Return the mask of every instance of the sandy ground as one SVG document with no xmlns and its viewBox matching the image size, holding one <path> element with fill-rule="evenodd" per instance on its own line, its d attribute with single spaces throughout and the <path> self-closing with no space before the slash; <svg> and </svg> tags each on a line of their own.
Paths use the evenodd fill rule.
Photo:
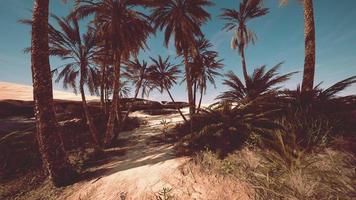
<svg viewBox="0 0 356 200">
<path fill-rule="evenodd" d="M 0 100 L 10 99 L 15 100 L 33 101 L 33 87 L 31 86 L 24 85 L 12 83 L 4 82 L 0 82 Z M 80 101 L 81 97 L 72 93 L 68 92 L 59 91 L 53 90 L 54 99 L 73 100 Z M 87 100 L 95 100 L 99 98 L 97 97 L 87 95 Z"/>
<path fill-rule="evenodd" d="M 188 165 L 190 158 L 186 157 L 177 157 L 174 152 L 173 145 L 165 143 L 161 122 L 164 118 L 168 123 L 168 127 L 172 127 L 182 120 L 179 114 L 150 116 L 136 111 L 133 115 L 145 119 L 148 123 L 135 130 L 122 133 L 119 137 L 130 142 L 125 145 L 126 155 L 114 157 L 112 161 L 91 170 L 97 176 L 88 180 L 77 183 L 67 188 L 59 195 L 60 199 L 75 200 L 122 200 L 135 199 L 139 200 L 150 199 L 160 199 L 158 197 L 163 188 L 172 189 L 169 193 L 173 198 L 168 199 L 219 199 L 225 195 L 228 195 L 227 199 L 249 199 L 240 191 L 245 191 L 241 185 L 234 183 L 227 183 L 219 178 L 206 176 L 198 173 L 194 174 Z M 111 148 L 105 151 L 120 151 L 120 149 Z M 187 113 L 187 109 L 182 110 Z"/>
<path fill-rule="evenodd" d="M 188 159 L 186 158 L 176 158 L 173 148 L 173 145 L 162 142 L 163 139 L 161 120 L 165 118 L 169 124 L 171 126 L 181 120 L 178 114 L 166 116 L 159 115 L 155 116 L 146 115 L 140 112 L 136 112 L 131 115 L 133 115 L 147 120 L 147 124 L 143 125 L 137 130 L 121 133 L 120 138 L 129 141 L 127 152 L 124 156 L 115 158 L 109 163 L 92 170 L 93 172 L 98 171 L 104 171 L 106 172 L 91 180 L 78 183 L 65 190 L 61 198 L 74 200 L 81 199 L 103 199 L 107 200 L 114 199 L 143 199 L 154 199 L 154 195 L 165 187 L 172 188 L 172 177 L 180 174 L 178 167 Z M 106 151 L 112 151 L 119 150 L 114 148 Z"/>
</svg>

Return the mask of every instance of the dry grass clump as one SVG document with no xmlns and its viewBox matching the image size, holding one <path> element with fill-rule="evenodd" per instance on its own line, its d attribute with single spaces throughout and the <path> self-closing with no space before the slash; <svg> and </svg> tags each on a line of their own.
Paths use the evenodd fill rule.
<svg viewBox="0 0 356 200">
<path fill-rule="evenodd" d="M 356 190 L 355 185 L 356 175 L 355 168 L 356 160 L 354 155 L 348 153 L 330 149 L 326 149 L 319 153 L 311 153 L 302 157 L 300 165 L 291 170 L 284 162 L 279 162 L 274 159 L 275 155 L 270 151 L 263 151 L 259 149 L 253 149 L 245 148 L 227 156 L 225 159 L 221 160 L 213 153 L 209 151 L 205 151 L 200 153 L 195 157 L 194 161 L 208 177 L 214 174 L 217 176 L 223 176 L 227 179 L 232 180 L 239 183 L 243 182 L 249 187 L 248 192 L 251 199 L 351 199 L 356 197 Z"/>
</svg>

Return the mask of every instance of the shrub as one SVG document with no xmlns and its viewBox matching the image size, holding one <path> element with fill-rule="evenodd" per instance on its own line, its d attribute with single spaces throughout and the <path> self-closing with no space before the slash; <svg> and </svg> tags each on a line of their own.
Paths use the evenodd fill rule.
<svg viewBox="0 0 356 200">
<path fill-rule="evenodd" d="M 218 153 L 222 157 L 226 156 L 228 152 L 230 152 L 235 149 L 242 147 L 253 132 L 260 133 L 269 130 L 274 130 L 280 127 L 268 117 L 272 112 L 262 112 L 251 105 L 239 106 L 233 106 L 229 103 L 223 103 L 214 108 L 203 109 L 201 114 L 193 118 L 193 132 L 186 134 L 181 142 L 182 145 L 186 144 L 190 152 L 196 152 L 201 150 L 208 149 Z M 187 131 L 187 124 L 176 128 L 180 131 Z"/>
</svg>

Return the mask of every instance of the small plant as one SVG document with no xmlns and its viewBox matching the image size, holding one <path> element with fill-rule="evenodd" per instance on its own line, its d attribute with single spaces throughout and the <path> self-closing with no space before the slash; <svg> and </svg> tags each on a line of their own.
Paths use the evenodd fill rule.
<svg viewBox="0 0 356 200">
<path fill-rule="evenodd" d="M 121 192 L 120 195 L 120 200 L 126 200 L 127 196 L 127 192 Z"/>
<path fill-rule="evenodd" d="M 174 195 L 170 194 L 172 193 L 172 188 L 164 187 L 162 190 L 157 193 L 158 194 L 154 196 L 156 196 L 156 200 L 173 200 L 175 198 Z"/>
<path fill-rule="evenodd" d="M 164 135 L 164 138 L 167 138 L 168 131 L 170 122 L 165 119 L 163 119 L 160 121 L 160 125 L 162 125 L 162 126 L 161 130 L 163 135 Z"/>
</svg>

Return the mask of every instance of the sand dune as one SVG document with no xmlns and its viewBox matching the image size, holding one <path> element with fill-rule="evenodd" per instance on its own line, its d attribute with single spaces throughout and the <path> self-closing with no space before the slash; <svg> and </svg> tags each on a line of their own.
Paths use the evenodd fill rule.
<svg viewBox="0 0 356 200">
<path fill-rule="evenodd" d="M 15 100 L 20 100 L 29 101 L 33 100 L 33 87 L 31 86 L 5 82 L 0 82 L 0 100 L 10 99 Z M 54 99 L 72 100 L 79 101 L 81 100 L 80 95 L 75 95 L 74 93 L 59 91 L 54 90 Z M 92 96 L 87 96 L 87 100 L 93 100 L 98 99 L 98 97 Z"/>
</svg>

